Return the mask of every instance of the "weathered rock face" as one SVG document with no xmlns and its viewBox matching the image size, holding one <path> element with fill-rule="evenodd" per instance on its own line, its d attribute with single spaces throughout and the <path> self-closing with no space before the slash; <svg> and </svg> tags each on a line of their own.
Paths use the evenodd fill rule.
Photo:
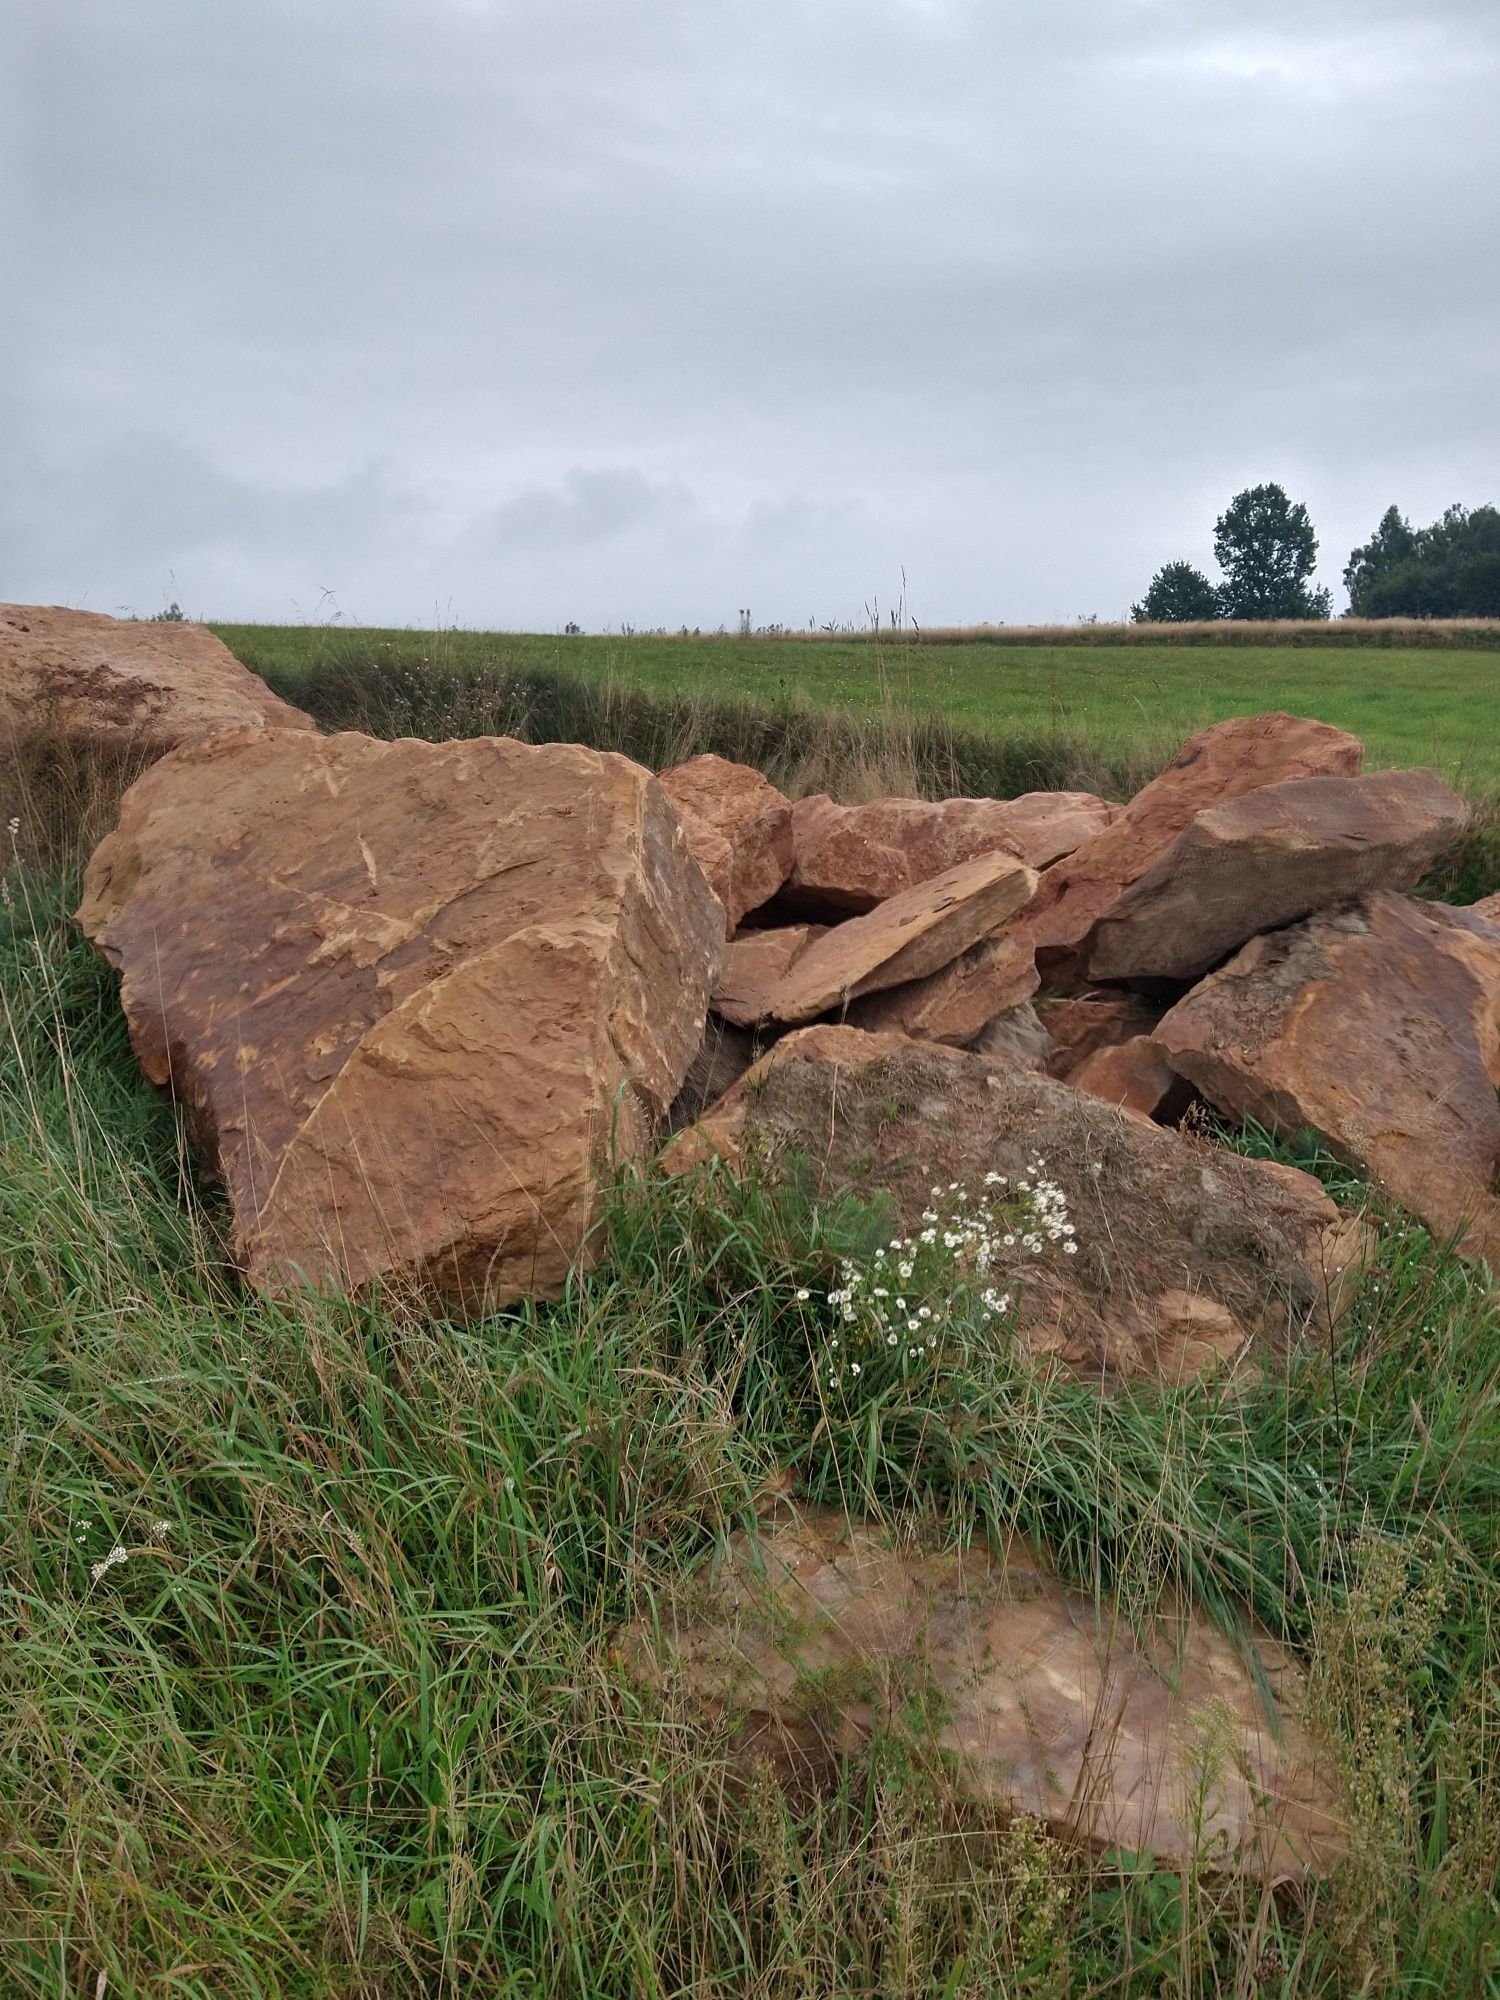
<svg viewBox="0 0 1500 2000">
<path fill-rule="evenodd" d="M 1038 1016 L 1050 1039 L 1051 1049 L 1047 1062 L 1048 1073 L 1057 1078 L 1070 1080 L 1074 1071 L 1098 1049 L 1119 1044 L 1150 1033 L 1165 1010 L 1165 1003 L 1137 993 L 1098 991 L 1071 998 L 1053 998 L 1038 1005 Z"/>
<path fill-rule="evenodd" d="M 1500 893 L 1496 893 L 1468 906 L 1470 914 L 1496 927 L 1500 927 Z"/>
<path fill-rule="evenodd" d="M 1314 778 L 1267 786 L 1198 813 L 1163 856 L 1119 898 L 1094 930 L 1087 954 L 1088 977 L 1107 981 L 1149 977 L 1189 981 L 1212 969 L 1251 937 L 1376 889 L 1409 890 L 1468 823 L 1467 805 L 1434 772 L 1417 770 L 1379 773 L 1359 778 Z"/>
<path fill-rule="evenodd" d="M 275 1290 L 304 1279 L 358 1289 L 379 1275 L 411 1283 L 464 1307 L 557 1293 L 592 1211 L 593 1169 L 612 1142 L 623 1156 L 644 1149 L 699 1046 L 722 939 L 723 914 L 692 858 L 674 810 L 650 774 L 619 756 L 491 738 L 436 744 L 266 731 L 221 735 L 162 759 L 126 795 L 119 830 L 102 843 L 89 867 L 80 922 L 123 976 L 122 997 L 142 1068 L 184 1104 L 195 1140 L 223 1176 L 232 1199 L 234 1254 L 253 1284 Z"/>
<path fill-rule="evenodd" d="M 136 776 L 170 748 L 228 727 L 312 728 L 311 719 L 279 700 L 204 627 L 188 624 L 125 621 L 52 607 L 4 605 L 0 607 L 0 828 L 15 820 L 12 836 L 23 856 L 50 864 L 88 850 L 116 821 L 121 793 Z M 10 859 L 10 840 L 1 835 L 5 848 L 0 867 Z"/>
<path fill-rule="evenodd" d="M 840 923 L 805 950 L 765 1000 L 765 1017 L 791 1023 L 807 1021 L 866 995 L 924 978 L 941 969 L 992 932 L 1027 901 L 1036 888 L 1037 875 L 1006 852 L 980 856 L 886 901 L 868 914 Z"/>
<path fill-rule="evenodd" d="M 1268 785 L 1302 778 L 1358 775 L 1363 755 L 1359 740 L 1330 726 L 1278 712 L 1218 723 L 1194 736 L 1168 765 L 1102 831 L 1046 874 L 1037 896 L 1010 929 L 1035 947 L 1044 982 L 1082 983 L 1081 956 L 1096 924 L 1111 912 L 1122 893 L 1149 870 L 1199 812 Z"/>
<path fill-rule="evenodd" d="M 1175 1122 L 1192 1099 L 1191 1090 L 1171 1065 L 1161 1045 L 1151 1035 L 1141 1035 L 1124 1042 L 1098 1048 L 1073 1070 L 1067 1081 L 1075 1088 L 1145 1117 L 1160 1117 L 1163 1122 Z"/>
<path fill-rule="evenodd" d="M 876 1732 L 906 1734 L 919 1750 L 943 1754 L 960 1806 L 983 1823 L 1022 1813 L 1043 1820 L 1055 1836 L 1101 1851 L 1117 1848 L 1153 1855 L 1163 1867 L 1245 1872 L 1274 1885 L 1326 1872 L 1344 1853 L 1342 1805 L 1329 1760 L 1304 1722 L 1305 1692 L 1289 1656 L 1262 1632 L 1253 1636 L 1275 1709 L 1268 1714 L 1252 1671 L 1201 1614 L 1168 1606 L 1151 1628 L 1068 1587 L 1023 1544 L 939 1554 L 890 1546 L 875 1527 L 785 1508 L 752 1539 L 736 1535 L 703 1595 L 625 1633 L 621 1651 L 636 1670 L 735 1726 L 735 1750 L 750 1765 L 767 1759 L 786 1786 L 831 1788 L 842 1761 L 865 1750 Z"/>
<path fill-rule="evenodd" d="M 1174 1067 L 1221 1110 L 1284 1131 L 1315 1129 L 1345 1158 L 1365 1168 L 1438 1234 L 1460 1231 L 1464 1247 L 1500 1268 L 1500 1204 L 1494 1196 L 1500 1157 L 1500 1113 L 1493 1082 L 1500 1069 L 1500 934 L 1466 912 L 1384 893 L 1254 940 L 1174 1007 L 1154 1031 Z"/>
<path fill-rule="evenodd" d="M 762 1019 L 770 993 L 808 947 L 825 933 L 822 926 L 805 924 L 744 932 L 726 945 L 720 974 L 711 1001 L 714 1012 L 733 1025 L 747 1027 Z"/>
<path fill-rule="evenodd" d="M 985 939 L 928 977 L 892 988 L 853 1003 L 846 1016 L 851 1024 L 879 1033 L 890 1032 L 961 1046 L 970 1044 L 994 1019 L 1029 1002 L 1039 983 L 1032 951 L 1014 940 L 998 937 Z"/>
<path fill-rule="evenodd" d="M 1037 792 L 1010 800 L 956 798 L 935 802 L 889 797 L 857 806 L 838 805 L 825 795 L 813 795 L 794 806 L 795 861 L 787 887 L 788 902 L 830 916 L 869 911 L 882 901 L 980 855 L 1004 851 L 1040 870 L 1070 853 L 1107 826 L 1119 809 L 1089 793 Z"/>
<path fill-rule="evenodd" d="M 790 803 L 758 770 L 706 753 L 660 773 L 660 783 L 678 811 L 691 850 L 725 910 L 728 930 L 733 931 L 747 912 L 770 900 L 788 876 L 793 860 L 792 809 Z"/>
<path fill-rule="evenodd" d="M 1325 1329 L 1346 1298 L 1344 1270 L 1364 1249 L 1315 1182 L 1178 1135 L 1057 1082 L 964 1051 L 821 1024 L 784 1037 L 669 1150 L 665 1163 L 680 1171 L 715 1153 L 732 1166 L 793 1156 L 812 1158 L 829 1188 L 890 1197 L 903 1226 L 915 1227 L 935 1184 L 979 1189 L 988 1170 L 1023 1178 L 1035 1154 L 1065 1194 L 1081 1248 L 1075 1257 L 1006 1252 L 994 1267 L 996 1287 L 1016 1291 L 1019 1333 L 1029 1349 L 1098 1380 L 1162 1375 L 1164 1358 L 1176 1380 L 1181 1293 L 1209 1298 L 1227 1310 L 1245 1347 L 1277 1351 L 1309 1325 Z"/>
<path fill-rule="evenodd" d="M 312 719 L 280 700 L 202 625 L 127 621 L 54 607 L 0 605 L 0 756 L 9 743 L 42 738 L 84 749 L 125 753 L 144 764 L 176 746 L 226 728 L 261 727 L 312 729 Z"/>
</svg>

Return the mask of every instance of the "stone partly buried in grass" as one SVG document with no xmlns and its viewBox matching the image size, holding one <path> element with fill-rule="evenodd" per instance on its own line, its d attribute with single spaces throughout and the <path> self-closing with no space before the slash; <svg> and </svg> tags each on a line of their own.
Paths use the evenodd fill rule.
<svg viewBox="0 0 1500 2000">
<path fill-rule="evenodd" d="M 1225 1114 L 1286 1132 L 1314 1129 L 1343 1157 L 1367 1170 L 1440 1236 L 1457 1235 L 1463 1248 L 1500 1270 L 1500 1201 L 1495 1197 L 1500 1154 L 1500 932 L 1471 912 L 1382 893 L 1253 940 L 1169 1011 L 1153 1033 L 1175 1069 Z"/>
<path fill-rule="evenodd" d="M 1066 1586 L 1022 1545 L 941 1554 L 890 1545 L 874 1527 L 785 1507 L 752 1538 L 736 1534 L 706 1587 L 619 1636 L 619 1653 L 635 1674 L 732 1728 L 734 1753 L 748 1768 L 765 1762 L 793 1790 L 831 1789 L 842 1761 L 865 1752 L 877 1733 L 941 1764 L 963 1821 L 975 1832 L 1017 1813 L 1040 1818 L 1056 1837 L 1100 1851 L 1120 1849 L 1152 1857 L 1164 1868 L 1243 1873 L 1273 1886 L 1325 1874 L 1345 1852 L 1342 1806 L 1329 1761 L 1303 1721 L 1304 1689 L 1290 1657 L 1265 1634 L 1253 1634 L 1270 1711 L 1252 1669 L 1198 1611 L 1165 1610 L 1145 1625 Z"/>
<path fill-rule="evenodd" d="M 253 1284 L 276 1291 L 302 1281 L 357 1289 L 385 1277 L 466 1308 L 559 1293 L 591 1217 L 595 1171 L 612 1144 L 623 1157 L 647 1148 L 697 1049 L 722 944 L 723 916 L 654 777 L 620 756 L 492 738 L 436 744 L 270 731 L 226 734 L 163 759 L 126 794 L 119 829 L 98 847 L 88 871 L 80 923 L 122 976 L 122 999 L 143 1070 L 183 1104 L 194 1141 L 230 1191 L 235 1257 Z"/>
<path fill-rule="evenodd" d="M 1326 1330 L 1348 1303 L 1369 1243 L 1362 1224 L 1341 1214 L 1310 1175 L 1276 1168 L 1164 1129 L 1044 1076 L 1025 1074 L 976 1053 L 822 1024 L 781 1040 L 663 1156 L 669 1170 L 684 1171 L 715 1155 L 734 1167 L 806 1158 L 825 1188 L 890 1198 L 901 1228 L 917 1228 L 934 1184 L 979 1190 L 988 1171 L 1021 1179 L 1037 1154 L 1064 1194 L 1080 1247 L 1077 1256 L 1031 1258 L 1019 1247 L 992 1267 L 991 1284 L 1016 1296 L 1015 1324 L 1028 1349 L 1093 1379 L 1167 1379 L 1252 1354 L 1272 1358 L 1307 1329 Z M 1183 1295 L 1223 1309 L 1195 1329 Z"/>
</svg>

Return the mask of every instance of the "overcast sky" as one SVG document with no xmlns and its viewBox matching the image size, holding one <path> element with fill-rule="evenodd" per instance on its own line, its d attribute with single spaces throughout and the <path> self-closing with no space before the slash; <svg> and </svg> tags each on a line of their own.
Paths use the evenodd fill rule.
<svg viewBox="0 0 1500 2000">
<path fill-rule="evenodd" d="M 1452 501 L 1500 501 L 1500 4 L 1493 0 L 0 0 L 0 228 L 0 597 L 226 618 L 585 628 L 846 619 L 900 595 L 920 624 L 1120 617 L 1162 561 L 1186 556 L 1212 572 L 1212 521 L 1238 488 L 1275 479 L 1310 507 L 1329 584 L 1390 502 L 1424 522 Z"/>
</svg>

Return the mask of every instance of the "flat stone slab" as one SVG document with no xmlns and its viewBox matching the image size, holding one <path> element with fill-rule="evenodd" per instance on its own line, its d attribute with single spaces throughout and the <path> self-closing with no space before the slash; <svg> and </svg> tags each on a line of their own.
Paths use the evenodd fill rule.
<svg viewBox="0 0 1500 2000">
<path fill-rule="evenodd" d="M 1253 1635 L 1263 1686 L 1228 1641 L 1198 1612 L 1166 1604 L 1144 1628 L 1109 1601 L 1096 1604 L 1020 1543 L 948 1553 L 892 1544 L 875 1526 L 784 1505 L 752 1536 L 737 1534 L 693 1599 L 623 1633 L 619 1650 L 637 1673 L 734 1728 L 733 1750 L 749 1767 L 766 1760 L 789 1789 L 832 1789 L 842 1762 L 865 1751 L 878 1731 L 943 1755 L 968 1826 L 997 1825 L 1018 1813 L 1041 1820 L 1055 1837 L 1095 1850 L 1148 1855 L 1165 1869 L 1243 1874 L 1273 1886 L 1325 1875 L 1345 1854 L 1344 1806 L 1329 1757 L 1311 1727 L 1304 1686 L 1288 1654 L 1263 1631 Z"/>
<path fill-rule="evenodd" d="M 1033 895 L 1039 877 L 1008 853 L 990 853 L 965 862 L 884 902 L 869 914 L 837 924 L 803 952 L 766 998 L 764 1018 L 790 1023 L 809 1021 L 863 996 L 923 978 L 938 971 L 994 931 Z"/>
</svg>

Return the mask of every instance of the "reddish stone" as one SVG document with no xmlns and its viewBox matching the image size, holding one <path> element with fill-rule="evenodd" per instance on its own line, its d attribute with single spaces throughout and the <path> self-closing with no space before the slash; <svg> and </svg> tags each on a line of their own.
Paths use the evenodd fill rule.
<svg viewBox="0 0 1500 2000">
<path fill-rule="evenodd" d="M 1087 955 L 1088 976 L 1097 980 L 1158 979 L 1190 981 L 1217 965 L 1252 937 L 1376 889 L 1409 890 L 1464 829 L 1470 815 L 1464 801 L 1430 770 L 1381 772 L 1361 778 L 1313 778 L 1266 786 L 1198 814 L 1151 869 L 1122 894 L 1093 932 Z"/>
<path fill-rule="evenodd" d="M 1500 933 L 1466 912 L 1384 893 L 1254 940 L 1177 1004 L 1154 1031 L 1174 1067 L 1222 1111 L 1286 1133 L 1314 1129 L 1343 1157 L 1367 1169 L 1438 1235 L 1458 1234 L 1463 1248 L 1500 1266 L 1500 1205 L 1494 1193 L 1500 1158 L 1500 1112 L 1493 1083 L 1500 1063 Z"/>
<path fill-rule="evenodd" d="M 960 798 L 934 801 L 890 797 L 855 806 L 839 805 L 823 794 L 798 801 L 793 810 L 795 861 L 785 896 L 791 905 L 831 916 L 868 911 L 884 900 L 982 854 L 1006 851 L 1036 869 L 1046 868 L 1106 827 L 1118 809 L 1089 793 L 1039 792 L 1008 800 Z"/>
<path fill-rule="evenodd" d="M 808 946 L 824 935 L 824 927 L 808 924 L 742 932 L 726 945 L 719 980 L 710 999 L 714 1012 L 737 1026 L 750 1026 L 762 1018 L 769 995 Z"/>
<path fill-rule="evenodd" d="M 979 856 L 884 902 L 868 914 L 842 922 L 806 949 L 766 999 L 765 1017 L 791 1023 L 809 1021 L 850 1001 L 936 973 L 995 930 L 1033 894 L 1038 876 L 1007 852 Z"/>
<path fill-rule="evenodd" d="M 985 939 L 933 974 L 855 1002 L 848 1011 L 848 1023 L 877 1033 L 890 1032 L 961 1046 L 972 1043 L 991 1022 L 1028 1002 L 1038 983 L 1033 952 L 1014 941 L 1002 937 Z"/>
<path fill-rule="evenodd" d="M 1075 1069 L 1098 1049 L 1128 1041 L 1134 1037 L 1149 1034 L 1165 1010 L 1165 1004 L 1131 992 L 1089 993 L 1073 998 L 1052 998 L 1039 1004 L 1037 1012 L 1053 1046 L 1047 1065 L 1048 1073 L 1059 1080 L 1070 1080 Z"/>
<path fill-rule="evenodd" d="M 1358 775 L 1363 751 L 1357 739 L 1328 725 L 1278 712 L 1220 722 L 1194 736 L 1162 771 L 1097 835 L 1046 873 L 1033 903 L 1008 927 L 1035 947 L 1043 981 L 1054 984 L 1081 984 L 1084 950 L 1098 922 L 1112 911 L 1124 891 L 1151 868 L 1199 812 L 1267 785 L 1300 778 Z"/>
<path fill-rule="evenodd" d="M 167 755 L 126 793 L 120 823 L 90 862 L 80 923 L 123 975 L 122 1000 L 144 1072 L 183 1103 L 195 1142 L 229 1188 L 235 1258 L 253 1284 L 276 1292 L 303 1282 L 359 1290 L 378 1278 L 471 1310 L 559 1292 L 586 1239 L 600 1163 L 646 1151 L 699 1046 L 722 939 L 722 912 L 690 854 L 674 809 L 649 773 L 619 756 L 491 738 L 432 743 L 271 731 L 225 733 Z"/>
<path fill-rule="evenodd" d="M 847 1759 L 867 1758 L 873 1741 L 907 1745 L 919 1769 L 939 1755 L 957 1812 L 981 1832 L 1018 1814 L 1043 1822 L 1055 1838 L 1099 1852 L 1127 1851 L 1184 1874 L 1210 1866 L 1277 1886 L 1328 1873 L 1345 1855 L 1344 1802 L 1293 1657 L 1266 1632 L 1251 1628 L 1252 1659 L 1198 1610 L 1170 1602 L 1157 1622 L 1068 1586 L 1021 1541 L 991 1547 L 978 1538 L 957 1551 L 926 1548 L 840 1514 L 805 1512 L 783 1498 L 753 1536 L 738 1532 L 701 1578 L 616 1638 L 619 1657 L 644 1681 L 726 1724 L 730 1751 L 750 1772 L 768 1768 L 793 1792 L 835 1789 Z"/>
<path fill-rule="evenodd" d="M 1164 1049 L 1149 1035 L 1139 1035 L 1117 1045 L 1099 1047 L 1073 1070 L 1068 1080 L 1071 1086 L 1128 1110 L 1169 1124 L 1177 1121 L 1193 1095 L 1167 1059 Z"/>
<path fill-rule="evenodd" d="M 660 773 L 660 784 L 678 811 L 690 848 L 726 912 L 726 930 L 733 931 L 748 912 L 769 900 L 783 884 L 792 866 L 792 809 L 790 803 L 758 770 L 706 753 Z"/>
</svg>

